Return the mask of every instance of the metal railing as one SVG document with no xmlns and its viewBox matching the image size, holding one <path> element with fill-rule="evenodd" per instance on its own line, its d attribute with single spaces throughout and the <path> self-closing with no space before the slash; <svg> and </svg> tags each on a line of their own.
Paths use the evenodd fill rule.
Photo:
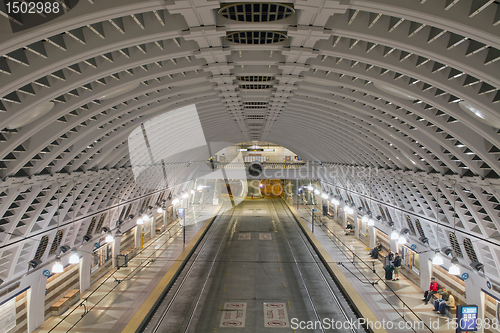
<svg viewBox="0 0 500 333">
<path fill-rule="evenodd" d="M 299 169 L 303 167 L 306 163 L 289 163 L 269 162 L 261 162 L 265 169 Z M 220 169 L 224 168 L 231 169 L 246 169 L 252 162 L 214 162 L 213 164 L 216 169 Z M 210 167 L 210 163 L 206 163 L 209 165 Z"/>
</svg>

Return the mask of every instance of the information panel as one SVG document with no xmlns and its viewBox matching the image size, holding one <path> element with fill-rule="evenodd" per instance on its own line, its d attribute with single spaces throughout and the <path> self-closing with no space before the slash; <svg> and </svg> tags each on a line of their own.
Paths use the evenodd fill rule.
<svg viewBox="0 0 500 333">
<path fill-rule="evenodd" d="M 474 305 L 458 305 L 457 308 L 457 332 L 472 331 L 477 331 L 478 306 Z"/>
</svg>

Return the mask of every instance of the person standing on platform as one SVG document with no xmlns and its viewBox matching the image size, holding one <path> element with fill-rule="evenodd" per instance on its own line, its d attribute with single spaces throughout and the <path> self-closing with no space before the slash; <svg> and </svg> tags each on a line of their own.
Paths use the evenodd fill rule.
<svg viewBox="0 0 500 333">
<path fill-rule="evenodd" d="M 438 290 L 438 285 L 434 278 L 431 278 L 431 281 L 429 289 L 430 290 L 426 290 L 424 294 L 424 299 L 422 299 L 427 305 L 432 295 L 434 295 Z"/>
<path fill-rule="evenodd" d="M 393 264 L 394 268 L 394 277 L 393 281 L 399 280 L 399 275 L 401 267 L 401 258 L 398 253 L 396 253 L 392 264 Z"/>
<path fill-rule="evenodd" d="M 388 264 L 391 264 L 394 259 L 395 255 L 394 254 L 392 251 L 393 250 L 389 250 L 389 252 L 387 256 L 388 260 Z"/>
</svg>

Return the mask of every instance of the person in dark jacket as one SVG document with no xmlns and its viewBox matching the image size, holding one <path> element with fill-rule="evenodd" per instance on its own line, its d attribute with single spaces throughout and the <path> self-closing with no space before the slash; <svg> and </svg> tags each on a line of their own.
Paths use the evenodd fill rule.
<svg viewBox="0 0 500 333">
<path fill-rule="evenodd" d="M 439 304 L 448 300 L 448 296 L 447 291 L 445 287 L 440 287 L 437 293 L 437 298 L 434 302 L 434 309 L 433 311 L 437 312 L 439 309 Z"/>
<path fill-rule="evenodd" d="M 393 252 L 391 251 L 393 250 L 389 250 L 389 252 L 387 256 L 388 258 L 388 259 L 389 262 L 387 263 L 391 264 L 394 259 L 395 256 Z"/>
<path fill-rule="evenodd" d="M 427 305 L 432 295 L 436 294 L 438 290 L 438 285 L 434 278 L 431 278 L 431 282 L 430 285 L 429 290 L 426 290 L 424 294 L 424 299 L 421 300 L 425 302 Z"/>
<path fill-rule="evenodd" d="M 399 280 L 399 276 L 401 265 L 401 258 L 398 253 L 396 253 L 392 264 L 393 264 L 394 268 L 394 277 L 393 281 Z"/>
<path fill-rule="evenodd" d="M 379 252 L 382 248 L 382 246 L 380 242 L 378 242 L 378 243 L 370 252 L 370 254 L 371 258 L 376 259 L 378 259 L 378 254 Z"/>
</svg>

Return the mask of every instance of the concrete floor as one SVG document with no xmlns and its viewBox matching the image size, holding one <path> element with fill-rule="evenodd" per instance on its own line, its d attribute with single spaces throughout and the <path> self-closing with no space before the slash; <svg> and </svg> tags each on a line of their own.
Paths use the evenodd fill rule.
<svg viewBox="0 0 500 333">
<path fill-rule="evenodd" d="M 274 332 L 278 327 L 284 332 L 293 332 L 291 325 L 294 318 L 300 321 L 321 320 L 326 317 L 338 321 L 345 321 L 332 297 L 328 292 L 325 282 L 316 266 L 317 259 L 311 256 L 297 228 L 296 223 L 281 205 L 279 200 L 260 199 L 244 201 L 233 210 L 226 212 L 225 217 L 217 224 L 202 254 L 159 327 L 159 332 L 216 332 L 220 330 L 227 332 Z M 146 332 L 150 332 L 160 316 L 156 316 Z M 320 330 L 311 330 L 303 329 L 299 332 L 323 332 Z M 340 329 L 335 332 L 352 332 L 347 329 Z M 348 309 L 348 315 L 354 317 L 353 313 Z"/>
</svg>

